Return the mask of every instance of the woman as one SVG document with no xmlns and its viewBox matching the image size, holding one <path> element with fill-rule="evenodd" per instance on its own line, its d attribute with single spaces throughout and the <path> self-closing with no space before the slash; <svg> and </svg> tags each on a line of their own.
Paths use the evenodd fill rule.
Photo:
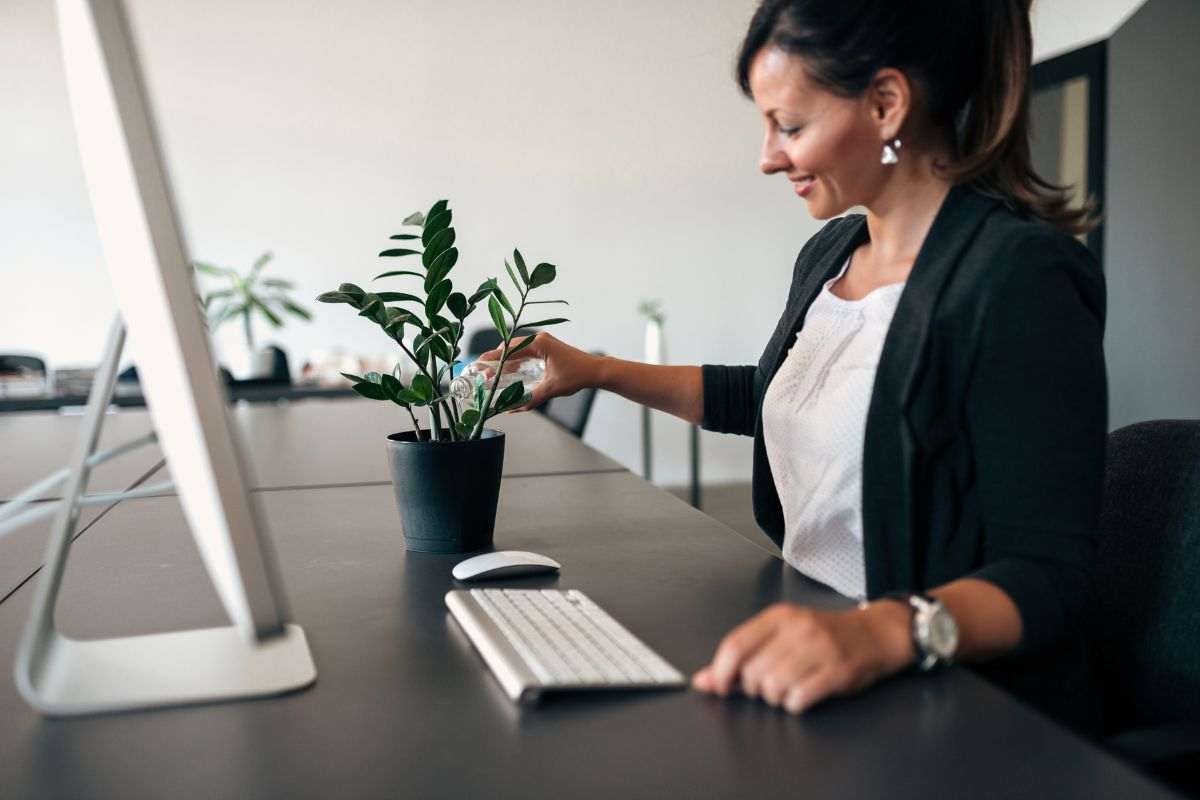
<svg viewBox="0 0 1200 800">
<path fill-rule="evenodd" d="M 863 602 L 853 611 L 825 612 L 781 604 L 763 611 L 727 635 L 692 684 L 699 691 L 725 695 L 736 689 L 797 714 L 831 696 L 853 693 L 906 668 L 965 661 L 1063 722 L 1089 728 L 1086 657 L 1078 631 L 1101 493 L 1107 409 L 1103 353 L 1104 288 L 1098 264 L 1071 235 L 1089 229 L 1089 210 L 1069 210 L 1066 192 L 1038 178 L 1031 170 L 1026 126 L 1031 43 L 1028 0 L 764 0 L 752 19 L 737 66 L 741 87 L 765 115 L 762 172 L 785 175 L 816 219 L 833 219 L 800 251 L 783 315 L 757 366 L 660 367 L 588 355 L 542 332 L 525 354 L 545 357 L 548 371 L 526 408 L 595 385 L 713 430 L 754 436 L 753 504 L 757 520 L 794 568 Z M 867 213 L 834 218 L 857 205 Z"/>
</svg>

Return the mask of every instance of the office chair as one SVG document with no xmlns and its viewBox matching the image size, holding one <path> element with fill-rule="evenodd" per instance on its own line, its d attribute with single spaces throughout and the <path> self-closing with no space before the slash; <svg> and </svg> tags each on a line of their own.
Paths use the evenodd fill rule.
<svg viewBox="0 0 1200 800">
<path fill-rule="evenodd" d="M 545 416 L 570 432 L 578 438 L 582 439 L 597 392 L 596 387 L 588 387 L 568 396 L 555 397 L 536 409 Z M 605 355 L 600 351 L 592 351 L 594 355 Z"/>
<path fill-rule="evenodd" d="M 1108 435 L 1105 491 L 1087 624 L 1106 729 L 1106 742 L 1113 751 L 1190 796 L 1200 797 L 1200 608 L 1200 420 L 1159 420 L 1130 425 Z"/>
</svg>

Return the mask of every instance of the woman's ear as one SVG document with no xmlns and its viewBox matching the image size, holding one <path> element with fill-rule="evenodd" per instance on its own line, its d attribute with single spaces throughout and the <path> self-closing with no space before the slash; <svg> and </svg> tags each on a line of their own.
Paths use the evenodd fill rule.
<svg viewBox="0 0 1200 800">
<path fill-rule="evenodd" d="M 913 103 L 913 88 L 906 75 L 898 69 L 887 67 L 878 71 L 867 88 L 866 99 L 872 122 L 878 127 L 881 141 L 897 138 L 911 110 Z"/>
</svg>

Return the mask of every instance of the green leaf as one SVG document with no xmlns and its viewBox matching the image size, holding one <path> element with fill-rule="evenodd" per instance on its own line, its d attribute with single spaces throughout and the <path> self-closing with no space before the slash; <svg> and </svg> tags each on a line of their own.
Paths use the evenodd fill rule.
<svg viewBox="0 0 1200 800">
<path fill-rule="evenodd" d="M 375 295 L 385 302 L 416 302 L 420 304 L 425 303 L 422 299 L 414 295 L 397 292 L 380 292 Z"/>
<path fill-rule="evenodd" d="M 412 240 L 419 239 L 421 236 L 414 234 L 397 234 L 389 237 L 389 239 L 394 240 Z"/>
<path fill-rule="evenodd" d="M 425 288 L 427 292 L 435 285 L 444 279 L 457 262 L 459 252 L 456 248 L 450 248 L 438 256 L 431 264 L 425 279 Z"/>
<path fill-rule="evenodd" d="M 427 246 L 438 233 L 449 226 L 452 220 L 452 211 L 445 210 L 426 218 L 422 235 L 422 244 Z"/>
<path fill-rule="evenodd" d="M 430 349 L 437 358 L 445 362 L 451 361 L 453 357 L 450 347 L 445 340 L 439 336 L 432 339 L 429 343 Z"/>
<path fill-rule="evenodd" d="M 461 440 L 468 440 L 473 430 L 473 426 L 467 423 L 461 421 L 456 423 L 454 427 Z"/>
<path fill-rule="evenodd" d="M 521 381 L 516 381 L 504 389 L 497 398 L 495 404 L 495 410 L 497 413 L 519 405 L 525 393 L 524 386 Z"/>
<path fill-rule="evenodd" d="M 475 293 L 468 298 L 468 303 L 473 306 L 490 295 L 495 290 L 494 281 L 490 279 L 483 282 Z"/>
<path fill-rule="evenodd" d="M 349 283 L 344 283 L 339 286 L 338 291 L 347 294 L 356 296 L 360 298 L 366 294 L 366 292 L 355 284 Z"/>
<path fill-rule="evenodd" d="M 349 373 L 344 373 L 340 373 L 342 376 L 355 383 L 362 382 L 365 378 Z"/>
<path fill-rule="evenodd" d="M 518 249 L 513 250 L 514 261 L 521 276 L 527 287 L 530 281 L 530 277 L 524 260 Z"/>
<path fill-rule="evenodd" d="M 461 416 L 461 422 L 473 428 L 478 421 L 480 416 L 480 410 L 473 408 L 471 408 L 464 411 Z"/>
<path fill-rule="evenodd" d="M 258 257 L 251 267 L 251 271 L 252 275 L 256 275 L 270 262 L 274 255 L 270 251 L 266 251 Z"/>
<path fill-rule="evenodd" d="M 402 220 L 402 225 L 408 226 L 411 225 L 424 225 L 425 216 L 419 211 L 409 215 Z"/>
<path fill-rule="evenodd" d="M 402 248 L 390 249 L 379 252 L 379 257 L 400 257 L 410 255 L 420 255 L 422 251 Z"/>
<path fill-rule="evenodd" d="M 283 327 L 283 321 L 263 302 L 256 297 L 251 296 L 250 302 L 270 323 L 274 327 Z"/>
<path fill-rule="evenodd" d="M 516 314 L 506 295 L 498 287 L 493 293 L 493 297 L 497 299 L 502 306 L 507 310 L 509 314 L 515 321 L 516 317 Z"/>
<path fill-rule="evenodd" d="M 426 215 L 426 219 L 431 218 L 436 214 L 448 210 L 448 200 L 442 199 L 435 202 L 430 208 Z"/>
<path fill-rule="evenodd" d="M 565 318 L 553 318 L 527 323 L 522 323 L 522 327 L 535 327 L 539 328 L 551 325 L 559 324 L 564 322 L 568 322 L 569 320 Z"/>
<path fill-rule="evenodd" d="M 372 371 L 364 374 L 364 380 L 365 380 L 371 383 L 378 384 L 382 383 L 382 375 L 378 372 Z"/>
<path fill-rule="evenodd" d="M 423 278 L 423 274 L 418 272 L 401 270 L 402 271 L 390 271 L 379 274 L 372 280 L 378 280 L 384 278 L 403 275 L 408 275 Z"/>
<path fill-rule="evenodd" d="M 362 300 L 362 306 L 359 312 L 359 316 L 371 319 L 381 324 L 386 324 L 388 320 L 386 307 L 377 295 L 371 294 L 366 294 Z"/>
<path fill-rule="evenodd" d="M 436 394 L 435 388 L 429 377 L 423 374 L 418 374 L 413 379 L 411 383 L 410 389 L 418 395 L 423 402 L 428 402 L 435 398 Z"/>
<path fill-rule="evenodd" d="M 288 280 L 275 278 L 269 278 L 262 281 L 261 285 L 265 287 L 286 290 L 293 290 L 295 286 L 294 282 Z"/>
<path fill-rule="evenodd" d="M 202 262 L 193 262 L 192 267 L 200 272 L 217 277 L 238 277 L 238 273 L 234 269 L 220 267 Z"/>
<path fill-rule="evenodd" d="M 419 405 L 425 402 L 422 396 L 410 389 L 401 389 L 396 396 L 396 402 L 406 405 Z"/>
<path fill-rule="evenodd" d="M 327 292 L 317 296 L 315 299 L 317 302 L 328 303 L 344 303 L 351 304 L 355 303 L 356 297 L 342 292 Z"/>
<path fill-rule="evenodd" d="M 556 278 L 556 268 L 553 264 L 545 263 L 538 263 L 530 277 L 530 288 L 533 289 L 550 283 Z"/>
<path fill-rule="evenodd" d="M 283 307 L 290 313 L 307 321 L 310 321 L 312 317 L 310 312 L 306 309 L 286 299 L 281 299 L 280 302 Z"/>
<path fill-rule="evenodd" d="M 507 260 L 505 260 L 504 264 L 510 278 L 519 293 L 524 293 L 524 286 L 517 278 Z"/>
<path fill-rule="evenodd" d="M 447 279 L 440 282 L 430 291 L 425 304 L 425 308 L 427 316 L 431 317 L 437 314 L 445 304 L 453 288 L 451 280 Z"/>
<path fill-rule="evenodd" d="M 570 304 L 564 300 L 541 300 L 539 301 L 526 301 L 525 305 L 546 304 Z"/>
<path fill-rule="evenodd" d="M 452 314 L 461 321 L 467 317 L 469 312 L 467 299 L 462 293 L 454 292 L 447 298 L 447 305 Z"/>
<path fill-rule="evenodd" d="M 454 244 L 456 234 L 453 228 L 445 228 L 432 237 L 422 257 L 423 264 L 427 269 L 430 268 L 434 260 L 446 250 Z"/>
<path fill-rule="evenodd" d="M 504 317 L 503 310 L 494 293 L 488 299 L 489 312 L 496 328 L 503 338 L 507 339 L 509 335 L 507 325 Z"/>
<path fill-rule="evenodd" d="M 356 384 L 352 387 L 354 391 L 366 398 L 376 400 L 387 400 L 388 398 L 383 387 L 377 384 L 364 381 Z"/>
<path fill-rule="evenodd" d="M 399 380 L 391 374 L 386 374 L 381 376 L 381 384 L 390 399 L 396 399 L 400 391 L 404 388 Z"/>
<path fill-rule="evenodd" d="M 530 335 L 522 340 L 520 343 L 510 349 L 508 353 L 509 359 L 517 353 L 533 344 L 536 335 Z"/>
</svg>

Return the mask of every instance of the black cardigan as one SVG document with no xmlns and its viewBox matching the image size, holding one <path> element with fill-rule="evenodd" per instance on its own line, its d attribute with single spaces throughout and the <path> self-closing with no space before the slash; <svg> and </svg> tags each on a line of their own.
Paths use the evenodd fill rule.
<svg viewBox="0 0 1200 800">
<path fill-rule="evenodd" d="M 968 575 L 989 581 L 1008 593 L 1020 611 L 1024 633 L 1017 652 L 978 670 L 1048 713 L 1083 730 L 1093 729 L 1081 620 L 1100 508 L 1107 422 L 1106 380 L 1102 345 L 1105 309 L 1104 281 L 1097 261 L 1080 242 L 1039 222 L 1021 218 L 995 200 L 965 185 L 952 188 L 927 234 L 900 299 L 882 349 L 866 423 L 862 494 L 865 571 L 869 598 L 895 590 L 922 591 Z M 852 215 L 830 221 L 799 253 L 785 310 L 757 366 L 703 366 L 704 428 L 754 436 L 753 505 L 758 524 L 778 544 L 784 537 L 783 513 L 766 453 L 761 426 L 762 399 L 821 287 L 869 236 L 865 216 Z"/>
</svg>

